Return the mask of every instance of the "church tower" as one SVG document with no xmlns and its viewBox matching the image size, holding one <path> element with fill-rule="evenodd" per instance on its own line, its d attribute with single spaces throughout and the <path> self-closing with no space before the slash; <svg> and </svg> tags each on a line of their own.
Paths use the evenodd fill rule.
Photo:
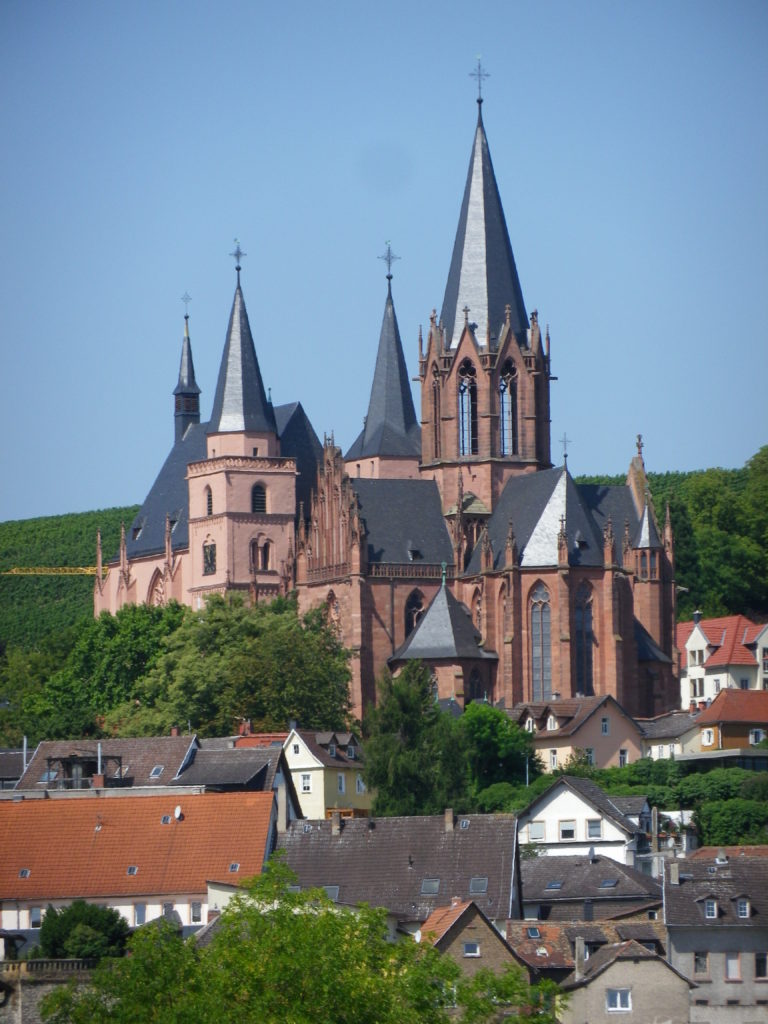
<svg viewBox="0 0 768 1024">
<path fill-rule="evenodd" d="M 550 468 L 549 337 L 542 338 L 537 312 L 527 316 L 482 118 L 482 98 L 478 98 L 478 120 L 440 320 L 433 311 L 425 350 L 420 339 L 419 365 L 421 384 L 422 424 L 421 473 L 438 481 L 445 509 L 457 500 L 459 490 L 474 497 L 490 514 L 510 476 Z"/>
</svg>

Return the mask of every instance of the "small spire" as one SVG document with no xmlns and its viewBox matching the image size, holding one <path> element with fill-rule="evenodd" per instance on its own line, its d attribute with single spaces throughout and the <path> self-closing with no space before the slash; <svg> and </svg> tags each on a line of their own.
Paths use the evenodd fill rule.
<svg viewBox="0 0 768 1024">
<path fill-rule="evenodd" d="M 240 283 L 241 259 L 248 254 L 241 250 L 240 244 L 237 238 L 234 239 L 235 247 L 234 251 L 229 254 L 231 256 L 235 259 L 236 264 L 237 280 L 238 286 Z"/>
</svg>

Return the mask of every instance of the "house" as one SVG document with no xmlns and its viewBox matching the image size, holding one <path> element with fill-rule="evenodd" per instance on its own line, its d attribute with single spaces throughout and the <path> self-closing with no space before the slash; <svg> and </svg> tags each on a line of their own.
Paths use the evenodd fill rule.
<svg viewBox="0 0 768 1024">
<path fill-rule="evenodd" d="M 704 753 L 727 750 L 739 750 L 755 746 L 768 737 L 768 691 L 729 690 L 722 690 L 707 708 L 699 714 L 696 723 L 699 734 L 700 751 Z"/>
<path fill-rule="evenodd" d="M 692 996 L 690 1019 L 692 1023 L 716 1021 L 720 1024 L 742 1024 L 768 1018 L 768 857 L 755 857 L 744 854 L 729 856 L 724 851 L 702 850 L 686 862 L 676 861 L 667 864 L 663 881 L 664 917 L 668 935 L 668 958 L 671 965 L 699 986 Z"/>
<path fill-rule="evenodd" d="M 694 707 L 705 708 L 723 689 L 768 690 L 768 624 L 757 624 L 742 615 L 705 619 L 697 611 L 691 621 L 678 623 L 676 629 L 676 646 L 680 653 L 680 708 Z"/>
<path fill-rule="evenodd" d="M 608 857 L 598 856 L 549 856 L 521 857 L 521 872 L 523 916 L 526 920 L 558 921 L 573 920 L 590 921 L 630 916 L 651 920 L 657 919 L 661 906 L 661 886 L 649 876 Z"/>
<path fill-rule="evenodd" d="M 627 765 L 643 756 L 642 728 L 624 710 L 611 695 L 519 703 L 508 712 L 512 720 L 533 735 L 533 744 L 541 759 L 546 772 L 567 766 L 569 758 L 584 752 L 595 767 L 602 768 Z"/>
<path fill-rule="evenodd" d="M 620 809 L 622 798 L 609 797 L 593 780 L 563 775 L 556 780 L 518 816 L 520 845 L 536 844 L 538 854 L 557 854 L 588 855 L 590 851 L 628 865 L 634 865 L 637 858 L 648 850 L 649 815 L 644 810 L 635 821 Z"/>
<path fill-rule="evenodd" d="M 311 731 L 292 728 L 285 740 L 283 748 L 287 765 L 291 774 L 304 818 L 315 819 L 328 817 L 333 810 L 339 810 L 344 817 L 368 816 L 374 797 L 368 792 L 363 776 L 363 752 L 360 742 L 354 733 L 341 731 Z"/>
<path fill-rule="evenodd" d="M 696 986 L 660 956 L 634 940 L 630 940 L 603 946 L 588 958 L 584 957 L 583 940 L 577 940 L 578 945 L 573 972 L 563 980 L 560 986 L 569 999 L 559 1014 L 561 1024 L 581 1024 L 585 1021 L 595 1024 L 607 1024 L 618 1019 L 634 1020 L 642 1024 L 658 1021 L 667 1024 L 689 1024 L 689 991 Z"/>
<path fill-rule="evenodd" d="M 698 751 L 698 729 L 696 724 L 699 711 L 675 710 L 653 718 L 636 720 L 642 734 L 642 756 L 655 760 L 671 758 Z"/>
<path fill-rule="evenodd" d="M 440 952 L 454 960 L 459 966 L 464 974 L 470 977 L 483 968 L 498 972 L 513 964 L 524 966 L 520 959 L 474 900 L 464 900 L 454 897 L 449 906 L 440 907 L 433 911 L 414 936 L 417 942 L 429 942 Z"/>
<path fill-rule="evenodd" d="M 508 918 L 520 914 L 520 881 L 517 867 L 516 818 L 507 814 L 455 816 L 449 808 L 444 815 L 382 818 L 344 818 L 334 811 L 331 820 L 291 822 L 278 837 L 277 850 L 282 852 L 286 865 L 294 871 L 302 888 L 323 888 L 339 903 L 353 905 L 364 903 L 385 908 L 397 918 L 401 930 L 414 933 L 437 908 L 449 906 L 453 897 L 477 902 L 502 935 Z"/>
<path fill-rule="evenodd" d="M 272 849 L 277 828 L 277 803 L 272 792 L 239 793 L 167 793 L 140 795 L 127 794 L 108 798 L 87 794 L 75 797 L 51 794 L 48 799 L 0 801 L 0 927 L 35 939 L 47 906 L 63 907 L 79 898 L 117 909 L 133 927 L 170 912 L 176 912 L 183 926 L 196 928 L 208 921 L 207 887 L 209 880 L 239 881 L 259 873 Z"/>
</svg>

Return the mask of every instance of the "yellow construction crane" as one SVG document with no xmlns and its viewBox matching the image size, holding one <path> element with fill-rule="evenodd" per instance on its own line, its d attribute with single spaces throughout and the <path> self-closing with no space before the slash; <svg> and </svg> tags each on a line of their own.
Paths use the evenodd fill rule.
<svg viewBox="0 0 768 1024">
<path fill-rule="evenodd" d="M 25 575 L 95 575 L 99 572 L 96 566 L 88 567 L 77 566 L 79 567 L 15 567 L 8 570 L 0 571 L 0 575 L 20 576 Z"/>
</svg>

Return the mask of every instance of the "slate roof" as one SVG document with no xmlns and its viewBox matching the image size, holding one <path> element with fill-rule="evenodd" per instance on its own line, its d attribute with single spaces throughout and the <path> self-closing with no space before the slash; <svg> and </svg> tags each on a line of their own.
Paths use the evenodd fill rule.
<svg viewBox="0 0 768 1024">
<path fill-rule="evenodd" d="M 484 128 L 480 101 L 478 105 L 478 119 L 449 273 L 442 308 L 441 319 L 445 328 L 447 348 L 455 348 L 460 338 L 464 323 L 463 306 L 469 306 L 471 321 L 477 324 L 475 334 L 480 344 L 485 344 L 488 330 L 497 340 L 505 321 L 505 305 L 511 305 L 511 326 L 522 345 L 527 343 L 528 318 Z"/>
<path fill-rule="evenodd" d="M 665 870 L 664 887 L 665 922 L 668 927 L 694 927 L 706 931 L 734 926 L 768 928 L 768 858 L 762 857 L 745 856 L 727 857 L 727 863 L 718 865 L 713 857 L 698 857 L 679 862 L 679 885 L 671 884 L 669 867 Z M 738 897 L 748 897 L 750 904 L 750 917 L 745 919 L 738 918 L 737 903 Z M 708 897 L 717 900 L 717 918 L 708 921 L 705 916 L 705 901 Z"/>
<path fill-rule="evenodd" d="M 638 661 L 642 663 L 652 661 L 671 664 L 672 660 L 661 648 L 652 637 L 639 620 L 634 618 L 634 629 Z"/>
<path fill-rule="evenodd" d="M 285 833 L 278 836 L 277 848 L 284 851 L 286 864 L 296 873 L 301 887 L 339 886 L 338 901 L 347 904 L 365 903 L 388 909 L 402 921 L 425 921 L 437 907 L 448 905 L 454 896 L 469 900 L 471 878 L 487 878 L 487 891 L 478 897 L 486 914 L 493 919 L 509 917 L 513 901 L 516 819 L 511 815 L 468 815 L 457 819 L 453 830 L 446 830 L 444 816 L 343 819 L 340 835 L 332 835 L 332 821 L 292 822 Z M 424 879 L 437 880 L 437 893 L 422 892 Z"/>
<path fill-rule="evenodd" d="M 548 701 L 526 702 L 517 704 L 506 713 L 519 725 L 530 716 L 535 722 L 545 723 L 550 714 L 557 717 L 559 724 L 556 731 L 538 727 L 534 737 L 544 739 L 575 735 L 592 716 L 605 707 L 612 705 L 624 716 L 628 724 L 639 733 L 642 731 L 633 718 L 626 713 L 611 695 L 597 695 Z"/>
<path fill-rule="evenodd" d="M 282 747 L 272 748 L 257 748 L 199 749 L 193 750 L 190 762 L 171 783 L 177 786 L 233 787 L 248 788 L 253 791 L 272 791 Z"/>
<path fill-rule="evenodd" d="M 414 659 L 444 660 L 469 659 L 498 660 L 498 654 L 484 651 L 480 645 L 482 638 L 480 633 L 475 627 L 468 609 L 443 584 L 410 634 L 389 660 L 390 663 Z"/>
<path fill-rule="evenodd" d="M 635 719 L 638 725 L 647 739 L 671 739 L 679 737 L 696 725 L 698 716 L 687 711 L 674 711 L 651 719 Z"/>
<path fill-rule="evenodd" d="M 265 433 L 277 433 L 277 426 L 271 402 L 267 399 L 256 354 L 240 283 L 238 270 L 238 277 L 208 430 L 209 433 L 240 431 L 253 431 Z"/>
<path fill-rule="evenodd" d="M 59 763 L 62 759 L 79 758 L 97 759 L 99 743 L 102 751 L 102 764 L 107 784 L 123 787 L 164 787 L 170 784 L 190 758 L 197 744 L 196 736 L 177 736 L 130 738 L 109 738 L 101 740 L 66 740 L 41 742 L 33 753 L 26 770 L 16 786 L 16 791 L 41 792 L 60 788 L 63 776 Z M 43 776 L 49 769 L 58 771 L 58 777 L 44 783 Z M 163 773 L 153 778 L 150 774 L 156 766 L 163 766 Z M 116 779 L 117 758 L 120 759 L 121 777 Z"/>
<path fill-rule="evenodd" d="M 32 900 L 130 898 L 163 893 L 205 892 L 208 879 L 240 880 L 259 873 L 269 850 L 273 797 L 271 793 L 156 795 L 101 798 L 88 797 L 0 802 L 0 900 Z M 176 800 L 183 810 L 180 821 L 174 818 Z M 128 875 L 128 866 L 137 866 L 137 873 Z M 21 869 L 29 870 L 28 877 L 20 878 Z M 162 816 L 170 816 L 170 823 L 162 824 Z M 236 872 L 229 871 L 232 864 L 240 864 Z M 54 837 L 56 856 L 51 856 Z"/>
<path fill-rule="evenodd" d="M 363 752 L 359 741 L 353 733 L 341 732 L 318 732 L 306 730 L 296 730 L 310 752 L 323 766 L 328 767 L 360 766 L 364 760 Z M 349 757 L 348 748 L 351 744 L 354 748 L 354 757 Z M 330 745 L 334 745 L 334 753 L 330 754 Z"/>
<path fill-rule="evenodd" d="M 570 856 L 546 856 L 521 860 L 521 876 L 524 903 L 543 903 L 555 905 L 559 903 L 583 901 L 589 898 L 595 906 L 599 903 L 634 900 L 661 900 L 661 886 L 650 877 L 635 869 L 606 857 Z M 547 889 L 547 884 L 556 880 L 562 883 L 559 889 Z M 616 879 L 616 885 L 601 888 L 601 882 Z"/>
<path fill-rule="evenodd" d="M 620 812 L 626 816 L 638 816 L 648 809 L 648 801 L 646 797 L 640 796 L 620 796 L 612 795 L 609 800 Z"/>
<path fill-rule="evenodd" d="M 663 546 L 660 540 L 656 526 L 655 519 L 650 510 L 648 502 L 646 501 L 640 523 L 634 540 L 633 547 L 637 549 L 661 549 Z"/>
<path fill-rule="evenodd" d="M 377 357 L 367 413 L 363 430 L 347 452 L 345 460 L 368 458 L 378 456 L 401 457 L 421 457 L 421 428 L 416 417 L 410 383 L 393 302 L 390 278 L 380 336 Z"/>
<path fill-rule="evenodd" d="M 0 779 L 5 780 L 18 780 L 22 775 L 24 768 L 24 754 L 23 750 L 16 750 L 4 749 L 0 751 Z"/>
<path fill-rule="evenodd" d="M 510 920 L 507 924 L 507 941 L 526 964 L 538 971 L 572 969 L 574 965 L 573 949 L 575 938 L 582 937 L 591 945 L 609 945 L 618 941 L 633 939 L 638 942 L 654 942 L 663 953 L 666 947 L 666 929 L 661 920 L 624 924 L 605 919 L 591 922 L 575 921 L 556 922 L 525 920 Z M 528 936 L 528 929 L 538 929 L 539 937 Z"/>
<path fill-rule="evenodd" d="M 760 632 L 766 628 L 766 624 L 755 623 L 741 615 L 736 615 L 707 619 L 701 619 L 698 624 L 693 621 L 678 623 L 676 629 L 676 644 L 681 656 L 681 667 L 687 667 L 687 655 L 686 644 L 697 624 L 706 639 L 708 646 L 715 648 L 704 661 L 706 669 L 738 665 L 754 666 L 756 662 L 756 654 L 754 645 Z"/>
<path fill-rule="evenodd" d="M 179 374 L 177 385 L 173 392 L 174 395 L 199 395 L 201 391 L 196 382 L 188 325 L 188 317 L 185 315 L 185 328 L 182 345 Z"/>
<path fill-rule="evenodd" d="M 656 960 L 663 964 L 664 968 L 676 974 L 681 978 L 692 988 L 696 987 L 695 983 L 689 980 L 670 964 L 660 955 L 647 949 L 638 942 L 631 939 L 627 941 L 604 946 L 594 952 L 584 963 L 583 975 L 577 979 L 573 973 L 560 982 L 561 987 L 566 991 L 587 985 L 613 964 L 622 960 Z"/>
<path fill-rule="evenodd" d="M 558 559 L 558 537 L 563 516 L 565 520 L 569 565 L 604 566 L 603 529 L 609 517 L 618 536 L 625 520 L 629 520 L 631 530 L 636 529 L 638 521 L 629 487 L 603 487 L 595 485 L 577 485 L 565 466 L 534 473 L 518 475 L 509 479 L 486 526 L 492 547 L 494 568 L 503 567 L 506 557 L 506 543 L 511 521 L 518 550 L 518 563 L 524 567 L 557 565 Z M 481 547 L 476 544 L 466 574 L 475 575 L 481 571 Z"/>
<path fill-rule="evenodd" d="M 357 498 L 367 535 L 369 563 L 406 563 L 440 565 L 443 561 L 450 565 L 453 561 L 453 548 L 443 516 L 440 494 L 435 481 L 411 479 L 369 479 L 355 478 L 350 481 Z"/>
<path fill-rule="evenodd" d="M 758 691 L 726 689 L 720 691 L 712 702 L 712 704 L 698 715 L 697 726 L 730 723 L 757 724 L 768 725 L 768 691 Z"/>
</svg>

